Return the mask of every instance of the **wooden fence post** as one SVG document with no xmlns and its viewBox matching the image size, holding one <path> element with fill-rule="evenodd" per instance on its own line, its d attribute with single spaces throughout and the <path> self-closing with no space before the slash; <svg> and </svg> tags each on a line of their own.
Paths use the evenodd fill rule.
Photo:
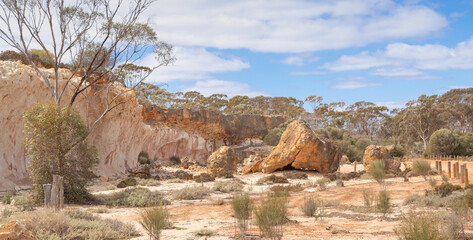
<svg viewBox="0 0 473 240">
<path fill-rule="evenodd" d="M 465 163 L 465 186 L 467 186 L 469 184 L 468 173 L 467 165 Z"/>
<path fill-rule="evenodd" d="M 464 165 L 461 165 L 461 172 L 460 170 L 461 178 L 461 183 L 464 183 L 465 181 L 465 176 Z"/>
<path fill-rule="evenodd" d="M 458 161 L 456 164 L 457 178 L 457 179 L 461 179 L 460 172 L 460 165 Z"/>
<path fill-rule="evenodd" d="M 51 205 L 55 210 L 59 210 L 63 208 L 64 206 L 64 194 L 63 181 L 63 177 L 58 175 L 53 175 L 53 180 L 51 192 Z"/>
<path fill-rule="evenodd" d="M 457 177 L 456 170 L 456 164 L 454 161 L 453 166 L 453 178 L 455 179 Z"/>
<path fill-rule="evenodd" d="M 442 163 L 443 162 L 439 161 L 439 175 L 442 175 L 443 174 L 442 167 Z"/>
<path fill-rule="evenodd" d="M 448 161 L 448 178 L 451 178 L 451 163 L 452 162 Z"/>
</svg>

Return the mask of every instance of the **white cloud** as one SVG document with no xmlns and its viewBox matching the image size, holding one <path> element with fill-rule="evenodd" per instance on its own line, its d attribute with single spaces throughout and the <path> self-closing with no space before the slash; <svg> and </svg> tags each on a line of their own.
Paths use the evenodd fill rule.
<svg viewBox="0 0 473 240">
<path fill-rule="evenodd" d="M 309 54 L 300 54 L 298 55 L 290 56 L 286 58 L 281 61 L 283 64 L 290 65 L 302 66 L 307 64 L 310 63 L 317 61 L 318 59 L 317 57 L 313 57 Z"/>
<path fill-rule="evenodd" d="M 236 95 L 242 95 L 251 97 L 260 96 L 269 96 L 262 91 L 253 91 L 249 85 L 244 83 L 230 81 L 216 80 L 199 80 L 192 86 L 186 87 L 182 90 L 185 92 L 190 91 L 197 91 L 206 96 L 208 96 L 216 93 L 225 94 L 229 97 L 232 97 Z"/>
<path fill-rule="evenodd" d="M 185 81 L 209 79 L 212 74 L 224 72 L 233 72 L 242 70 L 250 67 L 250 64 L 236 57 L 228 56 L 224 56 L 217 52 L 210 52 L 203 48 L 192 48 L 176 47 L 175 50 L 176 62 L 170 66 L 159 68 L 155 71 L 152 74 L 147 80 L 149 82 L 167 82 L 175 80 Z M 139 64 L 147 66 L 157 65 L 153 55 L 149 54 L 139 61 Z"/>
<path fill-rule="evenodd" d="M 377 83 L 370 82 L 355 80 L 351 80 L 349 81 L 338 83 L 332 86 L 332 88 L 339 89 L 353 89 L 371 87 L 378 86 L 381 84 Z"/>
<path fill-rule="evenodd" d="M 321 68 L 333 71 L 337 71 L 364 70 L 376 68 L 371 74 L 386 76 L 422 76 L 420 70 L 437 70 L 460 69 L 473 69 L 473 37 L 468 40 L 462 42 L 451 48 L 438 44 L 410 45 L 402 43 L 397 43 L 389 44 L 384 51 L 380 51 L 371 53 L 367 52 L 363 52 L 359 54 L 350 56 L 344 55 L 337 60 L 323 65 Z"/>
<path fill-rule="evenodd" d="M 460 89 L 473 88 L 473 86 L 448 86 L 448 87 L 437 89 L 433 92 L 440 94 L 442 94 L 454 89 Z"/>
<path fill-rule="evenodd" d="M 297 53 L 354 47 L 390 40 L 423 37 L 436 32 L 447 26 L 447 19 L 427 6 L 397 3 L 392 0 L 342 0 L 338 1 L 274 0 L 246 0 L 236 1 L 204 0 L 200 1 L 190 0 L 161 0 L 152 6 L 150 21 L 161 39 L 178 46 L 190 46 L 213 47 L 221 49 L 235 49 L 244 48 L 261 52 Z"/>
<path fill-rule="evenodd" d="M 375 104 L 379 106 L 385 106 L 389 109 L 391 110 L 397 108 L 404 108 L 407 101 L 389 101 L 385 102 L 376 102 Z"/>
</svg>

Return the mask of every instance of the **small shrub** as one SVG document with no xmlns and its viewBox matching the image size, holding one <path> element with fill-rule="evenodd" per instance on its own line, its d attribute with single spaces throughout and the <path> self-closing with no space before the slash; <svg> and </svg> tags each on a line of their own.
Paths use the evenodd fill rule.
<svg viewBox="0 0 473 240">
<path fill-rule="evenodd" d="M 216 205 L 224 205 L 225 201 L 224 199 L 220 198 L 216 200 L 215 200 L 213 204 Z"/>
<path fill-rule="evenodd" d="M 296 171 L 292 171 L 288 172 L 284 172 L 283 174 L 286 178 L 291 179 L 307 179 L 308 177 L 309 176 L 305 173 Z"/>
<path fill-rule="evenodd" d="M 238 223 L 238 227 L 242 236 L 246 236 L 246 231 L 248 228 L 248 226 L 252 212 L 252 201 L 248 193 L 246 192 L 242 192 L 244 193 L 238 193 L 234 195 L 233 196 L 232 202 L 232 206 L 235 218 L 236 218 Z"/>
<path fill-rule="evenodd" d="M 173 199 L 184 200 L 189 200 L 202 199 L 209 195 L 211 191 L 209 188 L 201 186 L 197 186 L 199 187 L 186 187 L 182 189 L 178 190 L 177 190 L 172 193 Z"/>
<path fill-rule="evenodd" d="M 231 171 L 220 171 L 214 174 L 216 178 L 234 178 L 233 172 Z"/>
<path fill-rule="evenodd" d="M 324 191 L 327 189 L 327 185 L 326 187 L 327 183 L 331 182 L 329 181 L 331 180 L 325 177 L 323 177 L 319 179 L 315 182 L 318 184 L 319 190 Z"/>
<path fill-rule="evenodd" d="M 7 218 L 11 216 L 13 212 L 12 210 L 8 208 L 4 208 L 2 211 L 0 216 L 1 216 L 0 218 Z"/>
<path fill-rule="evenodd" d="M 67 216 L 74 219 L 78 219 L 93 220 L 98 219 L 91 213 L 86 211 L 82 211 L 77 209 L 73 210 L 65 210 L 64 213 Z"/>
<path fill-rule="evenodd" d="M 408 214 L 401 217 L 401 222 L 394 230 L 395 234 L 401 239 L 406 240 L 418 240 L 422 239 L 429 240 L 447 240 L 448 238 L 444 237 L 441 231 L 441 223 L 438 218 L 431 213 L 425 212 L 412 212 Z"/>
<path fill-rule="evenodd" d="M 35 202 L 35 198 L 33 193 L 26 193 L 24 194 L 23 194 L 15 196 L 12 197 L 12 201 L 16 202 L 14 204 L 18 211 L 30 211 L 34 210 Z"/>
<path fill-rule="evenodd" d="M 150 237 L 151 238 L 155 240 L 159 240 L 161 232 L 165 227 L 169 225 L 168 222 L 168 218 L 167 211 L 161 206 L 157 206 L 159 207 L 156 207 L 145 209 L 140 213 L 140 224 L 146 231 Z"/>
<path fill-rule="evenodd" d="M 277 193 L 286 192 L 284 193 L 293 192 L 301 191 L 304 189 L 301 184 L 297 184 L 293 185 L 292 184 L 290 185 L 276 185 L 271 187 L 270 190 L 276 193 Z"/>
<path fill-rule="evenodd" d="M 171 179 L 166 182 L 168 183 L 183 183 L 184 181 L 183 180 L 178 178 L 173 178 L 175 179 Z"/>
<path fill-rule="evenodd" d="M 375 200 L 375 195 L 373 191 L 372 190 L 368 190 L 364 189 L 362 193 L 363 195 L 364 206 L 367 208 L 371 208 Z"/>
<path fill-rule="evenodd" d="M 169 160 L 172 165 L 180 165 L 181 163 L 181 161 L 179 157 L 177 156 L 171 156 L 169 159 Z"/>
<path fill-rule="evenodd" d="M 145 179 L 139 178 L 137 181 L 137 185 L 144 186 L 159 186 L 161 183 L 157 180 L 151 178 L 147 179 Z"/>
<path fill-rule="evenodd" d="M 209 229 L 205 228 L 201 229 L 196 232 L 195 233 L 196 236 L 205 236 L 207 237 L 215 235 L 217 232 L 214 230 Z"/>
<path fill-rule="evenodd" d="M 473 208 L 473 190 L 470 189 L 466 194 L 465 197 L 469 207 L 472 208 Z"/>
<path fill-rule="evenodd" d="M 5 204 L 10 204 L 13 196 L 16 196 L 16 190 L 10 190 L 9 192 L 8 190 L 2 200 L 2 203 Z"/>
<path fill-rule="evenodd" d="M 286 177 L 282 176 L 278 176 L 273 174 L 270 175 L 265 177 L 263 177 L 257 180 L 257 184 L 259 185 L 267 183 L 289 183 L 289 182 Z"/>
<path fill-rule="evenodd" d="M 267 237 L 271 239 L 282 239 L 283 233 L 283 226 L 287 221 L 287 215 L 286 217 L 287 209 L 287 198 L 274 194 L 269 193 L 267 199 L 262 201 L 260 205 L 255 208 L 255 213 L 256 223 L 260 230 L 263 237 Z"/>
<path fill-rule="evenodd" d="M 417 159 L 419 160 L 415 160 L 412 165 L 412 170 L 414 173 L 423 176 L 425 180 L 426 179 L 426 175 L 431 171 L 431 167 L 430 162 L 422 159 Z"/>
<path fill-rule="evenodd" d="M 114 184 L 109 184 L 106 188 L 106 190 L 113 190 L 117 189 L 117 186 L 113 185 Z"/>
<path fill-rule="evenodd" d="M 98 207 L 100 208 L 90 208 L 85 211 L 87 211 L 93 213 L 101 214 L 102 213 L 109 213 L 109 210 L 108 209 L 103 207 Z"/>
<path fill-rule="evenodd" d="M 151 162 L 150 157 L 149 159 L 149 154 L 147 152 L 141 151 L 140 152 L 138 156 L 138 163 L 143 164 L 150 164 Z"/>
<path fill-rule="evenodd" d="M 202 173 L 199 175 L 194 177 L 195 182 L 201 183 L 202 182 L 210 182 L 215 181 L 215 176 L 212 175 L 207 173 Z"/>
<path fill-rule="evenodd" d="M 194 177 L 193 176 L 191 173 L 181 170 L 179 170 L 173 173 L 173 177 L 181 180 L 190 180 Z"/>
<path fill-rule="evenodd" d="M 429 180 L 429 184 L 434 190 L 437 186 L 437 182 L 438 183 L 437 179 L 433 178 L 435 177 L 430 177 Z"/>
<path fill-rule="evenodd" d="M 403 146 L 399 144 L 396 144 L 393 149 L 394 150 L 391 150 L 389 154 L 393 157 L 403 157 L 405 154 L 405 150 Z"/>
<path fill-rule="evenodd" d="M 447 175 L 443 174 L 442 175 L 442 182 L 444 183 L 448 183 L 449 181 L 449 179 Z"/>
<path fill-rule="evenodd" d="M 341 187 L 345 186 L 344 185 L 344 184 L 343 180 L 339 179 L 337 179 L 336 182 L 336 186 Z"/>
<path fill-rule="evenodd" d="M 310 217 L 314 217 L 317 219 L 323 216 L 324 209 L 324 205 L 322 200 L 318 199 L 315 199 L 312 197 L 309 198 L 304 200 L 304 203 L 301 209 L 305 216 Z"/>
<path fill-rule="evenodd" d="M 374 179 L 379 183 L 381 183 L 383 182 L 386 175 L 385 170 L 385 162 L 382 160 L 378 160 L 376 161 L 372 161 L 370 164 L 369 168 L 369 172 Z"/>
<path fill-rule="evenodd" d="M 461 186 L 457 185 L 453 185 L 450 183 L 443 183 L 437 187 L 436 186 L 434 190 L 439 196 L 444 197 L 445 197 L 451 194 L 452 192 L 462 190 Z"/>
<path fill-rule="evenodd" d="M 135 178 L 131 177 L 127 177 L 127 178 L 119 182 L 117 185 L 118 188 L 124 188 L 130 186 L 136 186 L 137 184 L 137 180 Z"/>
<path fill-rule="evenodd" d="M 448 129 L 439 129 L 432 134 L 429 140 L 428 148 L 430 154 L 439 155 L 448 155 L 452 153 L 458 145 L 458 144 L 452 131 Z"/>
<path fill-rule="evenodd" d="M 121 191 L 108 194 L 102 194 L 97 197 L 100 203 L 110 206 L 117 206 L 140 207 L 149 207 L 158 206 L 167 203 L 159 192 L 153 192 L 148 189 L 137 187 Z"/>
<path fill-rule="evenodd" d="M 383 191 L 379 191 L 377 201 L 376 207 L 379 212 L 383 213 L 383 216 L 390 212 L 391 208 L 390 203 L 391 205 L 391 199 L 389 193 L 385 190 L 381 190 Z"/>
<path fill-rule="evenodd" d="M 218 191 L 226 193 L 238 191 L 240 191 L 243 189 L 243 185 L 240 183 L 236 181 L 218 181 L 214 183 L 213 189 L 214 191 Z"/>
</svg>

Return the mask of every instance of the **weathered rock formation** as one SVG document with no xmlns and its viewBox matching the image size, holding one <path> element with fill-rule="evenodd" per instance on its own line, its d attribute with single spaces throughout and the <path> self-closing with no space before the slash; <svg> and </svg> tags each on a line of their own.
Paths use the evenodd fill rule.
<svg viewBox="0 0 473 240">
<path fill-rule="evenodd" d="M 284 121 L 281 117 L 258 116 L 245 116 L 240 119 L 238 116 L 229 116 L 202 110 L 196 112 L 184 110 L 168 110 L 152 108 L 146 109 L 139 105 L 133 93 L 129 92 L 126 96 L 130 100 L 116 108 L 105 116 L 93 130 L 87 140 L 98 149 L 100 163 L 96 170 L 97 175 L 113 176 L 125 174 L 127 169 L 137 165 L 137 156 L 141 150 L 148 152 L 151 159 L 155 158 L 161 161 L 166 160 L 175 155 L 181 158 L 187 157 L 200 162 L 205 162 L 212 152 L 221 146 L 233 143 L 252 145 L 254 137 L 258 142 L 273 127 Z M 28 162 L 24 145 L 23 124 L 23 114 L 35 104 L 53 100 L 45 84 L 33 69 L 18 62 L 0 61 L 0 125 L 2 129 L 0 133 L 0 189 L 12 188 L 13 184 L 26 183 L 28 178 L 27 169 Z M 89 119 L 94 120 L 102 113 L 105 105 L 104 94 L 89 94 Z M 85 121 L 87 104 L 83 96 L 79 96 L 72 108 L 80 112 Z M 59 82 L 61 87 L 64 82 L 63 78 L 71 73 L 66 70 L 61 70 Z M 62 99 L 70 99 L 71 89 L 67 89 Z M 45 70 L 47 75 L 52 76 L 53 70 Z"/>
<path fill-rule="evenodd" d="M 250 115 L 227 115 L 217 112 L 208 110 L 174 109 L 167 109 L 154 106 L 148 106 L 143 109 L 143 119 L 145 123 L 155 126 L 165 126 L 184 130 L 189 133 L 197 134 L 206 139 L 213 139 L 217 141 L 223 141 L 225 145 L 233 145 L 240 144 L 248 139 L 260 139 L 268 133 L 268 129 L 274 128 L 284 122 L 284 118 L 280 116 Z"/>
<path fill-rule="evenodd" d="M 210 173 L 216 173 L 224 171 L 229 171 L 233 172 L 237 170 L 237 165 L 239 162 L 241 157 L 239 156 L 240 154 L 233 148 L 228 146 L 224 146 L 222 147 L 221 147 L 211 155 L 208 159 L 207 164 L 207 168 Z"/>
<path fill-rule="evenodd" d="M 0 226 L 0 239 L 11 240 L 31 240 L 33 239 L 30 232 L 28 230 L 21 226 L 16 222 L 10 222 Z"/>
<path fill-rule="evenodd" d="M 264 173 L 270 173 L 289 165 L 297 169 L 314 170 L 323 173 L 335 172 L 338 168 L 340 159 L 342 156 L 341 150 L 337 145 L 325 140 L 318 138 L 314 132 L 305 124 L 298 121 L 294 121 L 289 125 L 282 135 L 279 143 L 269 156 L 261 163 L 260 168 Z"/>
<path fill-rule="evenodd" d="M 369 172 L 369 169 L 371 162 L 379 160 L 383 160 L 385 163 L 385 169 L 386 171 L 390 171 L 399 172 L 401 164 L 400 161 L 396 160 L 390 155 L 390 151 L 394 150 L 393 149 L 393 146 L 383 146 L 369 145 L 365 150 L 363 158 L 363 164 L 365 171 Z"/>
</svg>

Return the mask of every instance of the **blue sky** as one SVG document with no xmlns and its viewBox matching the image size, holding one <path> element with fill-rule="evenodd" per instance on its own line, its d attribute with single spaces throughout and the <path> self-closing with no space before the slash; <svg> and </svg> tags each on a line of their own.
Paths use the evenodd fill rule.
<svg viewBox="0 0 473 240">
<path fill-rule="evenodd" d="M 310 1 L 306 0 L 246 0 L 232 1 L 210 0 L 159 0 L 148 12 L 147 17 L 161 39 L 174 45 L 177 62 L 172 66 L 158 70 L 147 80 L 167 87 L 171 91 L 184 91 L 195 90 L 207 95 L 214 93 L 224 93 L 230 96 L 243 95 L 291 96 L 302 100 L 311 95 L 322 96 L 326 102 L 343 101 L 349 104 L 361 100 L 370 101 L 393 108 L 402 106 L 405 102 L 422 94 L 441 94 L 451 88 L 473 87 L 473 0 L 424 1 L 408 0 L 401 1 L 381 0 Z M 152 65 L 152 57 L 146 57 L 141 63 Z"/>
</svg>

